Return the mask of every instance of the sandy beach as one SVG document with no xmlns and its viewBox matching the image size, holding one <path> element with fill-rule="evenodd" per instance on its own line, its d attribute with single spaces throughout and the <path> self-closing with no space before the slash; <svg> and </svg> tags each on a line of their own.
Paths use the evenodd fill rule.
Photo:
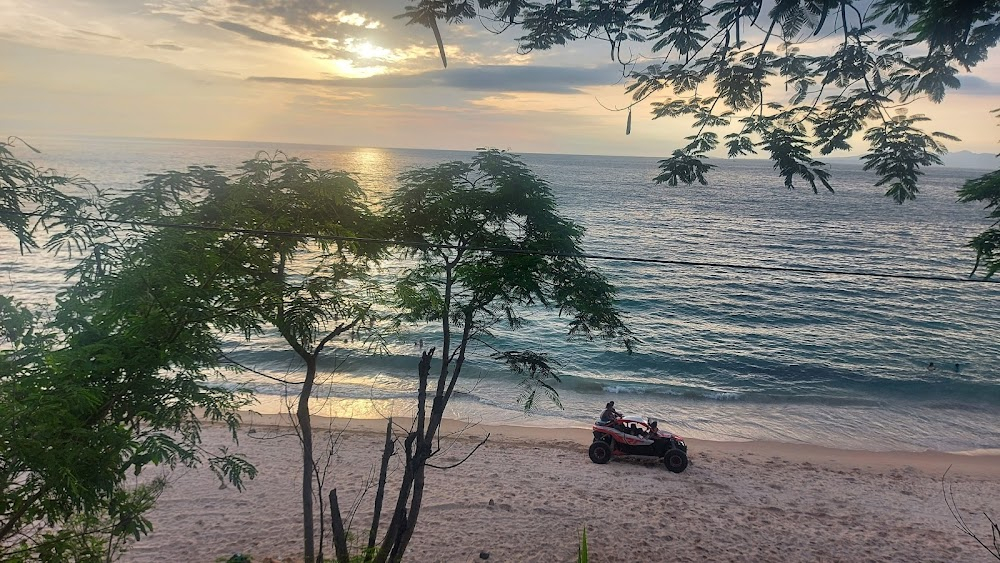
<svg viewBox="0 0 1000 563">
<path fill-rule="evenodd" d="M 990 537 L 984 512 L 1000 518 L 1000 456 L 950 454 L 935 452 L 870 452 L 773 443 L 688 441 L 692 465 L 682 474 L 672 474 L 655 461 L 621 457 L 604 466 L 592 463 L 586 455 L 592 433 L 585 429 L 468 426 L 449 420 L 437 462 L 444 465 L 460 461 L 488 432 L 491 438 L 462 465 L 448 470 L 429 470 L 423 509 L 405 560 L 416 562 L 472 562 L 488 551 L 490 562 L 575 561 L 580 531 L 587 527 L 592 562 L 698 561 L 989 561 L 987 552 L 957 529 L 942 492 L 942 474 L 965 518 L 984 540 Z M 246 413 L 238 447 L 230 444 L 222 427 L 206 425 L 203 438 L 209 452 L 222 446 L 245 453 L 261 472 L 242 492 L 221 485 L 208 469 L 170 471 L 157 469 L 144 475 L 164 474 L 171 482 L 152 514 L 154 532 L 134 545 L 124 558 L 125 562 L 212 561 L 242 552 L 257 561 L 301 561 L 300 454 L 298 439 L 279 416 Z M 385 421 L 316 418 L 315 426 L 324 429 L 316 442 L 323 443 L 331 430 L 335 438 L 327 486 L 337 488 L 342 507 L 355 501 L 380 458 Z M 366 539 L 374 491 L 367 492 L 351 525 L 354 537 Z M 393 458 L 390 479 L 401 474 L 399 459 Z"/>
</svg>

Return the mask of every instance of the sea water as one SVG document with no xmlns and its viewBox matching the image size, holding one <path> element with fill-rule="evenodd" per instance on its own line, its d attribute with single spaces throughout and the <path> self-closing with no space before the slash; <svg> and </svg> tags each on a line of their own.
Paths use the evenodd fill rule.
<svg viewBox="0 0 1000 563">
<path fill-rule="evenodd" d="M 623 411 L 659 418 L 660 426 L 690 437 L 720 440 L 771 440 L 879 450 L 889 449 L 966 451 L 1000 449 L 1000 362 L 997 343 L 1000 285 L 960 282 L 971 273 L 976 258 L 965 243 L 989 225 L 981 205 L 957 203 L 956 188 L 984 171 L 943 168 L 927 169 L 917 200 L 898 206 L 874 186 L 874 177 L 855 164 L 834 165 L 834 194 L 802 187 L 788 191 L 767 161 L 716 161 L 707 186 L 656 186 L 656 158 L 523 154 L 520 158 L 552 187 L 561 213 L 585 227 L 584 250 L 594 255 L 664 259 L 694 265 L 592 260 L 619 289 L 619 303 L 640 343 L 633 354 L 601 342 L 567 337 L 567 320 L 552 311 L 532 310 L 520 331 L 495 331 L 491 347 L 546 352 L 558 364 L 560 405 L 541 397 L 529 413 L 520 405 L 520 379 L 489 358 L 490 348 L 477 347 L 465 368 L 447 416 L 475 422 L 524 425 L 588 426 L 610 399 Z M 471 158 L 472 152 L 222 142 L 92 138 L 44 138 L 28 140 L 43 151 L 39 156 L 20 149 L 17 155 L 66 174 L 76 174 L 111 192 L 134 188 L 145 174 L 211 163 L 229 171 L 261 150 L 306 158 L 316 166 L 353 172 L 375 206 L 396 184 L 396 176 L 404 170 Z M 419 351 L 440 345 L 439 326 L 406 326 L 375 352 L 362 341 L 338 341 L 321 363 L 320 412 L 355 417 L 411 414 Z M 44 307 L 65 283 L 64 272 L 73 262 L 65 256 L 20 255 L 10 235 L 0 237 L 2 292 Z M 303 367 L 278 337 L 267 336 L 248 342 L 235 336 L 226 338 L 227 353 L 260 373 L 289 381 L 301 380 Z M 256 391 L 259 411 L 285 410 L 297 389 L 249 371 L 229 376 L 226 385 L 246 384 Z M 949 277 L 955 282 L 747 269 L 733 266 L 794 268 Z"/>
</svg>

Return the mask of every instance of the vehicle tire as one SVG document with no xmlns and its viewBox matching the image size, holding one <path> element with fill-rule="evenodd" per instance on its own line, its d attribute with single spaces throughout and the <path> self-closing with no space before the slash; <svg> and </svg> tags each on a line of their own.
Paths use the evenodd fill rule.
<svg viewBox="0 0 1000 563">
<path fill-rule="evenodd" d="M 595 432 L 595 441 L 601 441 L 609 445 L 612 445 L 613 439 L 611 435 L 604 433 Z"/>
<path fill-rule="evenodd" d="M 605 464 L 609 462 L 612 456 L 612 449 L 610 445 L 603 441 L 594 441 L 589 449 L 589 456 L 592 462 L 599 464 Z"/>
<path fill-rule="evenodd" d="M 664 464 L 669 471 L 676 473 L 680 473 L 684 471 L 688 465 L 688 458 L 685 452 L 679 449 L 674 448 L 669 450 L 664 454 L 663 461 Z"/>
</svg>

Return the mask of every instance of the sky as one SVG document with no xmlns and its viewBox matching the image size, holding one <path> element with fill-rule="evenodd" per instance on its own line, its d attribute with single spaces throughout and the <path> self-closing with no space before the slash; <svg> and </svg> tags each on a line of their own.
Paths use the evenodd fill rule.
<svg viewBox="0 0 1000 563">
<path fill-rule="evenodd" d="M 578 41 L 551 51 L 518 54 L 515 31 L 492 33 L 489 22 L 473 21 L 460 26 L 442 26 L 449 64 L 443 69 L 431 31 L 393 17 L 403 12 L 407 0 L 328 1 L 311 0 L 0 0 L 0 136 L 91 135 L 470 150 L 483 146 L 509 149 L 515 152 L 665 156 L 683 144 L 691 123 L 684 119 L 652 119 L 647 101 L 633 109 L 631 135 L 626 135 L 627 103 L 621 65 L 611 64 L 607 43 Z M 991 60 L 962 76 L 963 89 L 950 93 L 943 104 L 916 102 L 907 109 L 933 118 L 929 129 L 947 131 L 963 140 L 946 144 L 951 151 L 998 152 L 1000 130 L 988 111 L 1000 106 L 1000 49 L 993 49 Z M 820 51 L 831 47 L 820 42 L 808 47 Z M 635 56 L 650 56 L 637 48 Z"/>
</svg>

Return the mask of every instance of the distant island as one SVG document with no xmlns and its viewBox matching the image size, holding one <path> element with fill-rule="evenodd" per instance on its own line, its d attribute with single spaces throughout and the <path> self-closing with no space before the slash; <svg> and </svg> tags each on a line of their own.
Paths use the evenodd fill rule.
<svg viewBox="0 0 1000 563">
<path fill-rule="evenodd" d="M 1000 167 L 1000 159 L 995 154 L 987 153 L 976 153 L 965 150 L 945 154 L 941 156 L 944 167 L 971 169 L 996 170 Z M 828 157 L 818 157 L 822 161 L 831 164 L 863 164 L 859 156 L 836 157 Z"/>
<path fill-rule="evenodd" d="M 1000 161 L 995 154 L 987 153 L 975 153 L 963 150 L 957 152 L 945 154 L 941 157 L 945 166 L 962 168 L 994 170 L 1000 168 Z"/>
</svg>

